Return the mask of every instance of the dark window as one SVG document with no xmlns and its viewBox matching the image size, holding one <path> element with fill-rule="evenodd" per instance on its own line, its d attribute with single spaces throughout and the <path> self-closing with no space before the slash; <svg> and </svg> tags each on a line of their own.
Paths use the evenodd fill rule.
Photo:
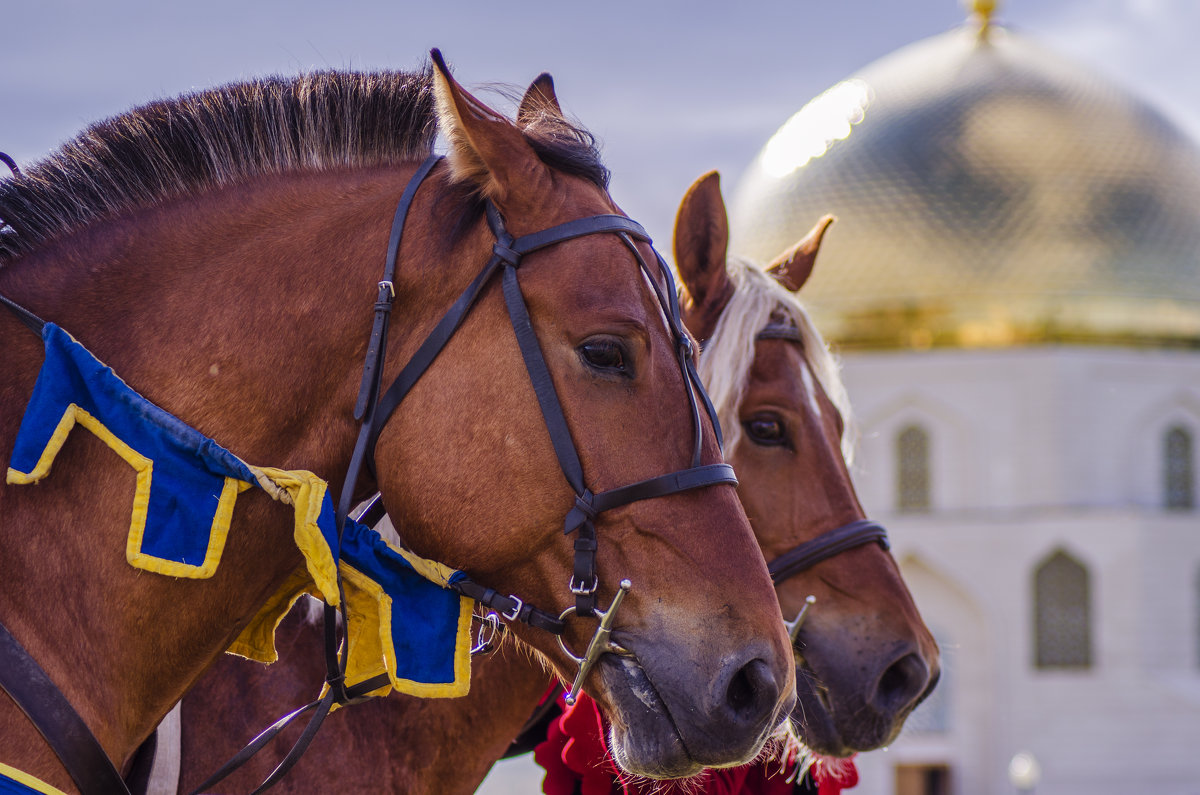
<svg viewBox="0 0 1200 795">
<path fill-rule="evenodd" d="M 1090 589 L 1089 574 L 1085 566 L 1059 550 L 1052 555 L 1036 569 L 1034 587 L 1035 623 L 1035 663 L 1038 668 L 1086 668 L 1092 665 L 1090 610 Z"/>
<path fill-rule="evenodd" d="M 942 765 L 898 764 L 895 769 L 895 795 L 950 795 L 951 791 L 950 783 L 950 770 L 948 766 Z"/>
<path fill-rule="evenodd" d="M 1164 437 L 1163 452 L 1163 470 L 1164 504 L 1166 508 L 1176 510 L 1189 510 L 1195 508 L 1194 493 L 1193 437 L 1189 430 L 1181 426 L 1170 426 Z"/>
<path fill-rule="evenodd" d="M 917 425 L 910 425 L 903 428 L 897 436 L 896 447 L 897 481 L 897 509 L 901 511 L 928 511 L 930 507 L 930 449 L 929 436 L 925 429 Z"/>
</svg>

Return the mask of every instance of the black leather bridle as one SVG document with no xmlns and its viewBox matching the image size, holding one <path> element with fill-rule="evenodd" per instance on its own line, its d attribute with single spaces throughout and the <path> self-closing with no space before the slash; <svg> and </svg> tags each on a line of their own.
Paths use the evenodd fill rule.
<svg viewBox="0 0 1200 795">
<path fill-rule="evenodd" d="M 886 550 L 891 549 L 887 531 L 883 526 L 869 519 L 861 519 L 828 531 L 793 548 L 775 559 L 768 564 L 768 571 L 776 585 L 824 561 L 856 547 L 875 542 Z"/>
<path fill-rule="evenodd" d="M 886 529 L 874 521 L 863 519 L 854 521 L 825 532 L 815 538 L 799 544 L 768 563 L 768 570 L 776 586 L 790 578 L 846 551 L 870 543 L 878 543 L 885 551 L 891 547 Z M 553 712 L 558 708 L 553 696 L 538 706 L 510 745 L 503 758 L 509 758 L 528 751 L 544 739 L 547 712 Z M 771 322 L 756 335 L 758 340 L 777 339 L 798 343 L 803 348 L 805 341 L 797 326 L 784 322 Z M 810 596 L 795 618 L 784 622 L 794 643 L 809 608 L 816 600 Z"/>
<path fill-rule="evenodd" d="M 392 279 L 406 215 L 418 188 L 440 157 L 433 156 L 415 173 L 397 209 L 390 238 L 384 278 L 380 282 L 375 321 L 355 415 L 363 423 L 339 506 L 339 517 L 349 515 L 354 486 L 363 463 L 372 461 L 376 442 L 388 419 L 442 350 L 497 272 L 502 271 L 502 290 L 509 317 L 561 469 L 576 497 L 564 520 L 564 534 L 576 533 L 574 570 L 568 586 L 576 598 L 577 615 L 594 616 L 599 581 L 595 564 L 597 543 L 594 522 L 599 514 L 631 503 L 711 485 L 738 483 L 731 466 L 724 463 L 701 465 L 702 432 L 701 403 L 720 439 L 719 422 L 694 365 L 692 340 L 683 327 L 672 271 L 655 251 L 658 274 L 653 273 L 633 241 L 652 242 L 642 226 L 622 215 L 598 215 L 570 221 L 514 239 L 506 230 L 502 216 L 490 201 L 485 203 L 486 220 L 496 239 L 491 258 L 433 329 L 385 393 L 378 397 L 388 318 L 394 294 Z M 579 237 L 602 233 L 615 233 L 634 257 L 654 290 L 674 340 L 678 362 L 684 377 L 694 433 L 693 455 L 689 468 L 595 494 L 587 487 L 580 460 L 536 336 L 517 279 L 522 256 Z M 515 615 L 514 617 L 561 635 L 562 624 Z M 493 607 L 479 590 L 465 594 Z M 667 290 L 660 288 L 656 275 L 666 280 Z"/>
<path fill-rule="evenodd" d="M 423 342 L 386 392 L 380 397 L 380 381 L 387 344 L 388 322 L 395 297 L 394 277 L 405 220 L 421 184 L 442 158 L 431 155 L 418 169 L 406 187 L 394 215 L 383 278 L 379 281 L 374 321 L 354 417 L 362 423 L 335 514 L 339 544 L 363 465 L 371 466 L 376 442 L 389 417 L 441 352 L 492 279 L 499 273 L 506 307 L 561 470 L 575 495 L 564 521 L 564 534 L 576 533 L 573 572 L 568 585 L 576 604 L 558 616 L 465 579 L 450 586 L 499 612 L 506 620 L 517 620 L 561 636 L 566 614 L 597 615 L 596 596 L 600 584 L 596 564 L 597 538 L 594 523 L 599 514 L 631 503 L 713 485 L 738 485 L 732 467 L 724 463 L 701 465 L 703 429 L 700 405 L 708 415 L 720 443 L 720 429 L 716 414 L 695 368 L 692 341 L 683 326 L 671 270 L 655 250 L 658 273 L 653 272 L 633 241 L 652 243 L 644 228 L 627 217 L 602 214 L 570 221 L 514 239 L 507 231 L 501 214 L 490 201 L 485 202 L 486 219 L 496 239 L 491 257 Z M 676 356 L 682 372 L 694 431 L 694 451 L 688 468 L 598 493 L 588 488 L 580 460 L 521 293 L 517 274 L 523 255 L 575 238 L 599 233 L 615 233 L 632 254 L 655 293 L 674 341 Z M 337 641 L 337 608 L 325 606 L 326 686 L 324 696 L 279 720 L 195 790 L 207 790 L 239 767 L 295 718 L 311 710 L 316 710 L 294 748 L 254 793 L 274 785 L 299 759 L 333 705 L 353 703 L 386 683 L 386 674 L 348 687 L 344 682 L 348 649 Z M 56 750 L 63 746 L 53 738 L 85 732 L 94 748 L 99 746 L 64 698 L 29 717 Z M 60 750 L 59 758 L 85 794 L 128 791 L 117 775 L 96 776 L 93 767 Z M 43 321 L 2 295 L 0 302 L 36 332 Z M 665 281 L 666 289 L 660 288 L 656 275 Z"/>
<path fill-rule="evenodd" d="M 335 514 L 339 540 L 354 500 L 354 491 L 364 466 L 372 467 L 377 440 L 390 416 L 436 359 L 497 273 L 501 274 L 504 301 L 559 464 L 575 498 L 564 519 L 564 534 L 575 532 L 573 572 L 567 586 L 575 597 L 575 606 L 558 615 L 533 607 L 514 594 L 507 595 L 464 578 L 448 586 L 494 610 L 505 620 L 518 620 L 561 637 L 568 613 L 589 617 L 597 614 L 596 595 L 600 585 L 595 560 L 598 545 L 594 522 L 599 514 L 631 503 L 713 485 L 738 485 L 732 467 L 724 463 L 701 465 L 703 425 L 699 407 L 703 406 L 721 443 L 720 427 L 714 409 L 695 368 L 692 340 L 683 326 L 671 269 L 655 250 L 658 273 L 666 283 L 665 291 L 633 241 L 652 242 L 642 227 L 627 217 L 596 214 L 515 238 L 507 232 L 501 213 L 489 200 L 485 202 L 486 221 L 496 239 L 490 259 L 434 327 L 384 394 L 379 395 L 391 309 L 395 298 L 394 275 L 406 218 L 420 186 L 442 157 L 434 155 L 422 163 L 406 187 L 393 218 L 383 277 L 379 282 L 374 318 L 354 417 L 362 423 Z M 688 468 L 598 493 L 588 489 L 578 454 L 521 293 L 517 274 L 523 255 L 572 239 L 599 233 L 615 233 L 632 254 L 655 293 L 673 339 L 689 405 L 694 433 L 693 455 Z M 325 629 L 328 690 L 323 697 L 275 723 L 196 790 L 208 789 L 238 767 L 303 711 L 316 710 L 295 747 L 255 792 L 271 787 L 297 762 L 332 705 L 350 703 L 388 683 L 385 674 L 347 688 L 344 681 L 348 648 L 342 643 L 339 656 L 335 630 L 337 609 L 326 605 Z M 580 664 L 577 686 L 588 671 L 593 646 L 604 653 L 617 647 L 597 645 L 603 623 Z M 372 525 L 385 509 L 377 499 L 360 518 Z M 611 622 L 613 606 L 602 617 Z"/>
</svg>

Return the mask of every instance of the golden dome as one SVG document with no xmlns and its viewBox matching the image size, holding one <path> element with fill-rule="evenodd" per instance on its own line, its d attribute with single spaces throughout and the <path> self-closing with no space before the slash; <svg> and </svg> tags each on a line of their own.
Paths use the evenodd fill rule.
<svg viewBox="0 0 1200 795">
<path fill-rule="evenodd" d="M 826 212 L 837 216 L 804 296 L 823 332 L 843 347 L 996 346 L 1051 342 L 1073 342 L 1200 346 L 1200 150 L 1149 105 L 1021 36 L 988 26 L 958 29 L 905 47 L 828 90 L 794 115 L 766 144 L 741 180 L 731 202 L 733 251 L 766 262 L 802 236 Z"/>
</svg>

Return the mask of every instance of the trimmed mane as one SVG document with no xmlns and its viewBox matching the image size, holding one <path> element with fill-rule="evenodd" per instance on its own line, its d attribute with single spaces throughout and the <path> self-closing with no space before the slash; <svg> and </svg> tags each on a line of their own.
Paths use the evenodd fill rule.
<svg viewBox="0 0 1200 795">
<path fill-rule="evenodd" d="M 156 101 L 92 125 L 46 158 L 11 179 L 0 180 L 0 265 L 8 264 L 48 242 L 91 224 L 129 211 L 265 175 L 353 167 L 391 166 L 423 159 L 432 151 L 438 129 L 430 70 L 412 73 L 390 71 L 369 73 L 325 71 L 290 77 L 269 77 Z M 571 124 L 540 119 L 522 132 L 546 164 L 605 186 L 608 177 L 589 132 Z"/>
<path fill-rule="evenodd" d="M 802 338 L 805 360 L 823 389 L 841 415 L 844 427 L 841 443 L 844 458 L 851 463 L 855 441 L 851 409 L 840 375 L 839 365 L 795 294 L 785 288 L 759 266 L 746 260 L 732 257 L 725 266 L 735 290 L 722 313 L 701 357 L 699 370 L 725 433 L 726 449 L 731 452 L 743 438 L 738 408 L 745 390 L 754 356 L 755 341 L 759 332 L 770 323 L 783 323 L 796 326 Z"/>
<path fill-rule="evenodd" d="M 436 131 L 430 73 L 379 72 L 375 73 L 320 72 L 292 77 L 270 77 L 157 101 L 94 124 L 20 176 L 0 183 L 0 218 L 13 230 L 0 236 L 0 263 L 16 259 L 45 242 L 116 214 L 263 175 L 354 166 L 397 164 L 422 157 L 431 150 Z"/>
</svg>

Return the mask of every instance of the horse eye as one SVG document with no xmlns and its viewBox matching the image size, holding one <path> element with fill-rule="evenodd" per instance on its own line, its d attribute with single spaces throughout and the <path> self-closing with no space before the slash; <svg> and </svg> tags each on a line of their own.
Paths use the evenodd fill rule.
<svg viewBox="0 0 1200 795">
<path fill-rule="evenodd" d="M 616 341 L 608 339 L 589 340 L 578 347 L 578 351 L 583 360 L 592 368 L 603 371 L 628 374 L 625 351 L 621 345 Z"/>
<path fill-rule="evenodd" d="M 784 445 L 787 440 L 785 427 L 782 421 L 776 414 L 759 414 L 743 422 L 743 427 L 748 437 L 757 444 L 765 446 L 777 446 Z"/>
</svg>

